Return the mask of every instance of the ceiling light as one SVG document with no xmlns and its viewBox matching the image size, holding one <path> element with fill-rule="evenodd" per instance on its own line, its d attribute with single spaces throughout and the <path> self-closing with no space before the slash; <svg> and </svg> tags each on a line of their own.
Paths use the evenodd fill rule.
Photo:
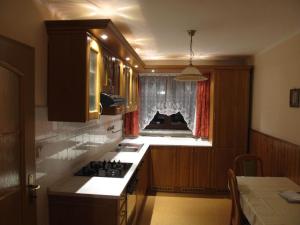
<svg viewBox="0 0 300 225">
<path fill-rule="evenodd" d="M 133 66 L 136 68 L 138 68 L 138 65 Z"/>
<path fill-rule="evenodd" d="M 127 62 L 128 61 L 131 59 L 128 57 L 125 58 Z"/>
<path fill-rule="evenodd" d="M 103 34 L 99 37 L 101 37 L 101 39 L 105 40 L 109 37 L 105 34 Z"/>
<path fill-rule="evenodd" d="M 153 69 L 150 71 L 153 73 L 156 71 Z"/>
<path fill-rule="evenodd" d="M 112 61 L 115 61 L 117 59 L 114 57 L 112 57 Z"/>
<path fill-rule="evenodd" d="M 201 74 L 199 70 L 194 66 L 192 64 L 192 59 L 194 55 L 194 53 L 192 47 L 192 39 L 196 31 L 197 30 L 188 30 L 188 34 L 190 37 L 190 57 L 189 66 L 186 67 L 180 74 L 175 77 L 175 80 L 180 81 L 202 81 L 207 80 L 207 78 Z"/>
</svg>

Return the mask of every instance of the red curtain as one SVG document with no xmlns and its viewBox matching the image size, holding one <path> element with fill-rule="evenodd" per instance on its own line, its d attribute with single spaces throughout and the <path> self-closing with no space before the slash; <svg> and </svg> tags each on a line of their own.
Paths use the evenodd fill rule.
<svg viewBox="0 0 300 225">
<path fill-rule="evenodd" d="M 195 135 L 196 137 L 200 137 L 206 139 L 209 137 L 209 132 L 210 112 L 210 75 L 209 74 L 204 76 L 208 77 L 209 78 L 205 81 L 200 81 L 197 83 L 196 102 L 196 120 Z"/>
<path fill-rule="evenodd" d="M 139 134 L 139 121 L 138 110 L 131 112 L 125 114 L 124 119 L 125 136 L 138 136 Z"/>
</svg>

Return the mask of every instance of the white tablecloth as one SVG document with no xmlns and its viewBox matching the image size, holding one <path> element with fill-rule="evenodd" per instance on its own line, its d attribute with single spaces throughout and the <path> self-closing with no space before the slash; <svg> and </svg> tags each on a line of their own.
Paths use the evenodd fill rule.
<svg viewBox="0 0 300 225">
<path fill-rule="evenodd" d="M 240 200 L 242 209 L 244 213 L 251 225 L 300 225 L 300 203 L 289 203 L 279 195 L 280 190 L 281 191 L 291 190 L 300 192 L 300 187 L 289 179 L 285 177 L 244 177 L 238 176 L 237 179 L 240 192 Z"/>
</svg>

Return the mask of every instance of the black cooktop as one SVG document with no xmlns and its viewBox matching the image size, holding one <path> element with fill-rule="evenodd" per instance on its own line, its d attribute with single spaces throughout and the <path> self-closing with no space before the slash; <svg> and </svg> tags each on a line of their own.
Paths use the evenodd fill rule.
<svg viewBox="0 0 300 225">
<path fill-rule="evenodd" d="M 73 175 L 78 176 L 86 176 L 93 177 L 91 176 L 104 177 L 111 177 L 120 178 L 124 177 L 130 168 L 132 164 L 133 163 L 125 163 L 118 161 L 92 161 L 83 167 L 77 172 Z"/>
</svg>

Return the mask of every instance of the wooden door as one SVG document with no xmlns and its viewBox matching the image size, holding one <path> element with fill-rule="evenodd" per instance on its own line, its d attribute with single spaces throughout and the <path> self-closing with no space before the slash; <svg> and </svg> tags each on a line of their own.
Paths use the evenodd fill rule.
<svg viewBox="0 0 300 225">
<path fill-rule="evenodd" d="M 32 48 L 0 36 L 0 210 L 1 214 L 0 219 L 0 225 L 19 225 L 28 224 L 32 225 L 36 224 L 36 211 L 34 198 L 29 197 L 30 191 L 28 187 L 28 178 L 31 173 L 33 175 L 30 180 L 32 185 L 34 182 L 35 163 L 34 144 L 34 84 L 33 79 L 34 51 Z"/>
</svg>

